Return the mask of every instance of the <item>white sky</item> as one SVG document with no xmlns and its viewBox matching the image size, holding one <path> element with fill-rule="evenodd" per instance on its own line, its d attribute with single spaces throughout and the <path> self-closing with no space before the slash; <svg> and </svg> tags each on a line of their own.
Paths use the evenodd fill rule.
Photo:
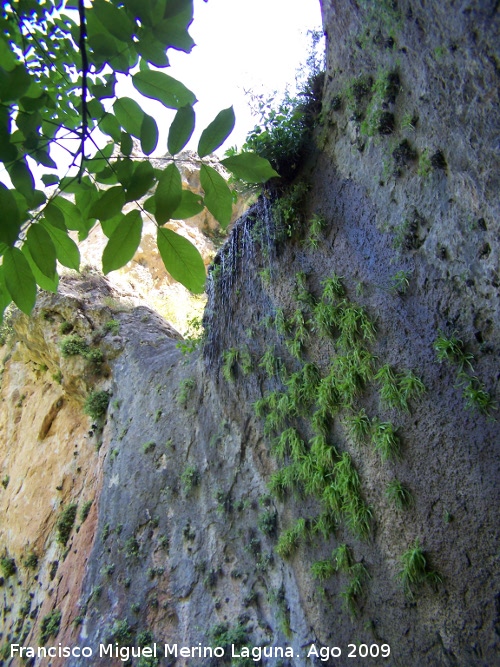
<svg viewBox="0 0 500 667">
<path fill-rule="evenodd" d="M 307 29 L 319 29 L 321 25 L 320 5 L 319 0 L 210 0 L 206 3 L 201 0 L 195 0 L 195 19 L 189 31 L 197 45 L 189 55 L 170 50 L 171 75 L 179 79 L 195 93 L 199 101 L 195 108 L 197 115 L 197 129 L 199 133 L 221 109 L 233 105 L 236 113 L 236 127 L 227 144 L 243 143 L 247 133 L 255 124 L 255 119 L 251 118 L 244 90 L 251 90 L 258 93 L 284 89 L 287 84 L 293 85 L 297 68 L 306 61 L 309 42 Z"/>
</svg>

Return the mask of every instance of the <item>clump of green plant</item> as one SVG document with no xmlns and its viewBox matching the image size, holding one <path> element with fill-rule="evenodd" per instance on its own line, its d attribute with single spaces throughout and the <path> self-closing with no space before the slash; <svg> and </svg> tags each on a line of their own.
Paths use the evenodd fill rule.
<svg viewBox="0 0 500 667">
<path fill-rule="evenodd" d="M 187 403 L 191 396 L 193 390 L 195 386 L 195 382 L 194 378 L 186 378 L 179 383 L 179 387 L 177 396 L 177 400 L 178 404 L 182 407 L 186 407 Z"/>
<path fill-rule="evenodd" d="M 401 270 L 391 277 L 391 283 L 389 291 L 401 295 L 405 295 L 409 287 L 409 277 L 410 275 L 407 271 Z"/>
<path fill-rule="evenodd" d="M 8 486 L 10 481 L 10 477 L 9 475 L 5 475 L 2 479 L 1 483 L 3 488 L 6 489 L 7 489 Z"/>
<path fill-rule="evenodd" d="M 248 641 L 248 634 L 244 625 L 240 623 L 234 626 L 230 626 L 224 623 L 213 626 L 209 631 L 209 636 L 212 646 L 221 647 L 228 650 L 233 645 L 237 648 L 244 646 Z"/>
<path fill-rule="evenodd" d="M 59 328 L 59 332 L 61 335 L 65 335 L 70 333 L 73 329 L 73 324 L 65 320 L 60 324 Z"/>
<path fill-rule="evenodd" d="M 77 355 L 86 356 L 89 350 L 89 346 L 87 342 L 80 336 L 76 334 L 72 334 L 63 338 L 60 344 L 61 352 L 63 357 L 75 356 Z"/>
<path fill-rule="evenodd" d="M 155 441 L 148 441 L 142 444 L 142 450 L 144 454 L 146 454 L 150 453 L 155 449 L 156 445 Z"/>
<path fill-rule="evenodd" d="M 107 411 L 110 399 L 110 395 L 107 391 L 95 390 L 88 395 L 84 405 L 84 413 L 91 417 L 92 420 L 97 421 L 103 418 Z"/>
<path fill-rule="evenodd" d="M 451 336 L 447 336 L 440 330 L 439 333 L 434 343 L 434 348 L 439 362 L 446 361 L 456 364 L 459 366 L 460 371 L 463 371 L 466 366 L 472 369 L 472 362 L 474 358 L 472 354 L 466 352 L 462 340 L 457 337 L 455 331 Z"/>
<path fill-rule="evenodd" d="M 23 561 L 23 565 L 28 569 L 36 569 L 36 568 L 38 564 L 38 557 L 34 551 L 30 551 L 26 556 Z"/>
<path fill-rule="evenodd" d="M 335 273 L 333 273 L 330 277 L 322 281 L 321 284 L 323 288 L 322 295 L 322 299 L 327 302 L 331 303 L 335 303 L 339 299 L 343 299 L 345 296 L 345 289 L 342 283 L 343 278 Z"/>
<path fill-rule="evenodd" d="M 470 376 L 465 373 L 459 373 L 459 382 L 462 387 L 462 394 L 466 402 L 466 407 L 477 409 L 483 414 L 490 415 L 492 411 L 497 409 L 494 401 L 491 395 L 487 392 L 483 383 L 476 376 Z"/>
<path fill-rule="evenodd" d="M 388 422 L 382 422 L 377 418 L 372 419 L 372 444 L 380 453 L 382 460 L 398 459 L 400 456 L 400 442 L 392 423 Z"/>
<path fill-rule="evenodd" d="M 428 148 L 425 148 L 419 157 L 417 173 L 420 177 L 425 178 L 429 176 L 432 171 L 432 166 Z"/>
<path fill-rule="evenodd" d="M 75 356 L 79 355 L 92 362 L 98 364 L 102 363 L 104 359 L 103 352 L 98 348 L 93 348 L 80 336 L 76 334 L 72 334 L 63 338 L 60 344 L 61 352 L 63 357 Z"/>
<path fill-rule="evenodd" d="M 273 216 L 275 228 L 275 238 L 277 242 L 296 237 L 301 235 L 303 228 L 303 213 L 305 198 L 310 186 L 303 181 L 299 181 L 289 188 L 286 193 L 274 201 L 273 206 Z"/>
<path fill-rule="evenodd" d="M 301 540 L 304 539 L 307 533 L 307 525 L 305 519 L 299 518 L 292 527 L 284 531 L 279 537 L 278 542 L 275 548 L 277 554 L 282 558 L 288 558 L 295 552 Z"/>
<path fill-rule="evenodd" d="M 344 605 L 352 618 L 356 617 L 358 611 L 357 602 L 357 598 L 362 594 L 365 581 L 369 578 L 368 572 L 362 563 L 358 562 L 353 564 L 349 569 L 349 581 L 347 586 L 341 593 Z"/>
<path fill-rule="evenodd" d="M 271 283 L 271 272 L 270 268 L 265 268 L 258 271 L 258 274 L 264 286 L 269 287 Z"/>
<path fill-rule="evenodd" d="M 122 646 L 132 643 L 132 629 L 127 619 L 122 619 L 120 620 L 115 620 L 110 630 L 110 635 L 109 639 L 116 642 Z"/>
<path fill-rule="evenodd" d="M 13 575 L 17 570 L 15 559 L 6 555 L 5 555 L 0 558 L 0 569 L 5 579 L 6 579 Z"/>
<path fill-rule="evenodd" d="M 180 349 L 183 355 L 191 354 L 201 346 L 205 338 L 205 332 L 201 317 L 194 317 L 187 321 L 188 328 L 184 335 L 184 339 L 176 344 L 176 348 Z"/>
<path fill-rule="evenodd" d="M 87 518 L 93 503 L 92 499 L 84 502 L 80 511 L 80 520 L 82 524 L 86 519 Z"/>
<path fill-rule="evenodd" d="M 369 92 L 371 97 L 366 110 L 365 118 L 361 124 L 360 128 L 362 133 L 368 136 L 373 136 L 377 133 L 383 135 L 391 134 L 394 130 L 394 115 L 386 110 L 387 103 L 394 101 L 399 90 L 399 77 L 397 72 L 389 72 L 384 70 L 379 72 L 372 84 Z"/>
<path fill-rule="evenodd" d="M 380 388 L 380 397 L 384 407 L 400 409 L 409 412 L 408 400 L 422 396 L 425 392 L 425 386 L 421 380 L 411 371 L 407 371 L 401 374 L 397 375 L 389 365 L 390 364 L 386 364 L 379 369 L 374 379 L 379 382 Z"/>
<path fill-rule="evenodd" d="M 73 527 L 77 513 L 78 503 L 72 503 L 63 509 L 59 517 L 56 525 L 57 535 L 57 542 L 64 547 L 67 543 Z"/>
<path fill-rule="evenodd" d="M 430 569 L 427 560 L 425 553 L 419 544 L 419 540 L 417 538 L 411 547 L 400 557 L 402 568 L 398 574 L 398 576 L 402 583 L 405 593 L 408 597 L 413 598 L 415 589 L 421 587 L 423 584 L 428 583 L 435 588 L 443 580 L 438 573 Z"/>
<path fill-rule="evenodd" d="M 51 637 L 56 637 L 59 632 L 62 615 L 60 610 L 55 609 L 52 611 L 42 619 L 40 630 L 40 641 L 41 645 L 45 645 Z"/>
<path fill-rule="evenodd" d="M 198 485 L 200 480 L 200 476 L 199 472 L 196 467 L 192 466 L 187 466 L 182 473 L 180 478 L 182 487 L 185 494 L 187 495 Z"/>
<path fill-rule="evenodd" d="M 137 557 L 139 554 L 140 547 L 137 540 L 134 536 L 130 536 L 125 543 L 124 547 L 125 555 L 128 557 Z"/>
<path fill-rule="evenodd" d="M 104 331 L 106 332 L 110 332 L 114 335 L 118 335 L 120 328 L 120 322 L 115 319 L 111 319 L 104 323 Z"/>
<path fill-rule="evenodd" d="M 361 409 L 359 412 L 346 418 L 345 422 L 347 427 L 348 433 L 351 439 L 356 443 L 360 443 L 366 440 L 371 433 L 371 422 L 364 409 Z"/>
<path fill-rule="evenodd" d="M 466 372 L 466 368 L 473 372 L 473 368 L 472 363 L 474 359 L 473 355 L 466 352 L 462 340 L 457 337 L 455 331 L 449 338 L 441 330 L 438 336 L 434 343 L 434 347 L 437 357 L 440 362 L 445 360 L 456 365 L 458 371 L 457 373 L 458 385 L 462 387 L 462 394 L 466 402 L 466 407 L 477 409 L 483 414 L 491 416 L 491 411 L 498 409 L 491 395 L 487 392 L 483 383 L 475 376 L 470 375 Z"/>
<path fill-rule="evenodd" d="M 246 346 L 241 348 L 231 348 L 223 352 L 223 362 L 222 369 L 223 377 L 229 382 L 233 382 L 235 379 L 236 367 L 240 368 L 244 376 L 248 375 L 252 369 L 252 360 L 248 349 Z"/>
<path fill-rule="evenodd" d="M 318 249 L 323 232 L 327 225 L 326 219 L 322 216 L 315 213 L 311 218 L 309 222 L 308 234 L 305 242 L 306 246 L 312 250 Z"/>
<path fill-rule="evenodd" d="M 259 368 L 262 368 L 265 372 L 268 378 L 272 378 L 278 375 L 282 368 L 282 364 L 280 359 L 276 356 L 274 347 L 268 346 L 264 354 L 261 358 L 259 364 Z"/>
<path fill-rule="evenodd" d="M 273 453 L 281 463 L 286 457 L 290 457 L 294 461 L 298 462 L 305 454 L 305 445 L 295 428 L 291 427 L 282 432 L 280 436 L 276 438 L 273 444 Z"/>
<path fill-rule="evenodd" d="M 261 532 L 268 536 L 274 536 L 276 533 L 278 516 L 276 510 L 266 508 L 259 516 L 257 524 L 258 527 Z"/>
<path fill-rule="evenodd" d="M 406 509 L 412 506 L 414 503 L 413 495 L 399 480 L 395 479 L 387 484 L 385 491 L 386 497 L 395 504 L 398 509 Z"/>
<path fill-rule="evenodd" d="M 13 306 L 11 303 L 7 308 L 4 314 L 3 318 L 0 322 L 0 346 L 5 345 L 10 340 L 14 333 L 14 330 L 12 324 Z"/>
<path fill-rule="evenodd" d="M 259 120 L 258 124 L 247 136 L 243 149 L 257 153 L 261 157 L 268 159 L 275 170 L 286 180 L 290 180 L 294 174 L 301 160 L 308 131 L 304 106 L 298 97 L 292 97 L 287 91 L 282 100 L 276 103 L 274 95 L 265 98 L 261 95 L 254 98 L 255 112 Z"/>
</svg>

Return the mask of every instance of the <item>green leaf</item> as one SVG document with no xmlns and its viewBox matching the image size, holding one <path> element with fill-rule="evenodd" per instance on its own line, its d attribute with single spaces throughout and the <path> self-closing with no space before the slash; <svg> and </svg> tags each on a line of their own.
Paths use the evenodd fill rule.
<svg viewBox="0 0 500 667">
<path fill-rule="evenodd" d="M 189 54 L 196 43 L 194 41 L 187 31 L 184 21 L 174 21 L 171 19 L 166 19 L 153 27 L 153 32 L 156 38 L 164 44 Z"/>
<path fill-rule="evenodd" d="M 199 214 L 204 209 L 204 205 L 202 196 L 189 190 L 183 190 L 182 193 L 181 203 L 172 214 L 172 219 L 177 220 L 184 220 Z"/>
<path fill-rule="evenodd" d="M 57 169 L 58 166 L 54 160 L 50 156 L 48 152 L 44 149 L 39 149 L 34 151 L 31 155 L 38 163 L 48 168 Z"/>
<path fill-rule="evenodd" d="M 28 316 L 36 303 L 36 282 L 27 260 L 21 251 L 15 247 L 10 247 L 5 252 L 3 259 L 3 265 L 5 284 L 14 302 L 19 308 L 23 312 Z"/>
<path fill-rule="evenodd" d="M 19 160 L 8 166 L 8 172 L 14 188 L 22 194 L 29 202 L 33 194 L 35 185 L 32 174 L 24 160 Z"/>
<path fill-rule="evenodd" d="M 61 209 L 56 206 L 51 202 L 46 206 L 44 210 L 44 214 L 45 220 L 53 226 L 65 232 L 67 231 L 66 227 L 64 214 Z"/>
<path fill-rule="evenodd" d="M 129 18 L 126 12 L 114 6 L 114 4 L 103 0 L 94 0 L 92 7 L 98 19 L 110 34 L 119 40 L 127 43 L 131 41 L 131 36 L 135 29 L 135 24 Z"/>
<path fill-rule="evenodd" d="M 68 235 L 67 231 L 64 231 L 52 225 L 44 220 L 41 223 L 49 234 L 53 242 L 56 252 L 57 259 L 60 263 L 68 268 L 78 271 L 80 263 L 80 254 L 77 246 L 73 240 Z"/>
<path fill-rule="evenodd" d="M 22 251 L 27 260 L 37 284 L 39 285 L 41 289 L 54 293 L 58 292 L 57 291 L 59 280 L 59 276 L 56 271 L 53 278 L 49 278 L 42 273 L 37 266 L 31 256 L 28 246 L 25 243 L 22 248 Z"/>
<path fill-rule="evenodd" d="M 21 218 L 19 209 L 15 198 L 11 191 L 2 183 L 0 183 L 0 242 L 10 245 L 16 241 L 21 223 Z"/>
<path fill-rule="evenodd" d="M 126 195 L 127 201 L 137 200 L 145 195 L 152 187 L 155 181 L 155 172 L 150 162 L 146 161 L 138 163 L 133 173 L 133 177 L 127 189 Z"/>
<path fill-rule="evenodd" d="M 119 214 L 105 221 L 101 221 L 101 228 L 105 236 L 109 239 L 124 216 L 124 214 L 120 212 Z"/>
<path fill-rule="evenodd" d="M 40 224 L 34 224 L 29 227 L 26 239 L 26 244 L 30 252 L 31 257 L 39 269 L 42 274 L 49 278 L 53 279 L 56 272 L 56 253 L 55 248 L 50 236 L 44 227 Z"/>
<path fill-rule="evenodd" d="M 44 174 L 40 177 L 45 186 L 49 186 L 58 184 L 59 182 L 59 177 L 55 174 Z"/>
<path fill-rule="evenodd" d="M 177 109 L 186 105 L 192 105 L 196 100 L 196 96 L 179 81 L 162 72 L 148 70 L 150 71 L 140 71 L 135 74 L 132 79 L 134 86 L 143 96 L 160 101 L 166 108 Z"/>
<path fill-rule="evenodd" d="M 143 151 L 145 155 L 150 155 L 156 148 L 158 141 L 158 130 L 156 122 L 154 118 L 144 113 L 143 121 L 142 121 L 140 138 L 142 151 Z"/>
<path fill-rule="evenodd" d="M 5 284 L 3 266 L 0 265 L 0 325 L 3 321 L 3 317 L 6 307 L 13 301 L 7 289 Z"/>
<path fill-rule="evenodd" d="M 23 64 L 17 65 L 10 71 L 0 69 L 0 98 L 3 103 L 16 101 L 26 93 L 31 83 L 31 77 L 24 66 Z"/>
<path fill-rule="evenodd" d="M 142 231 L 142 219 L 139 211 L 131 211 L 121 220 L 112 234 L 104 250 L 102 260 L 104 274 L 108 274 L 109 272 L 120 268 L 132 259 L 140 243 Z"/>
<path fill-rule="evenodd" d="M 84 226 L 79 208 L 72 202 L 61 196 L 59 196 L 52 200 L 51 205 L 55 206 L 63 213 L 65 226 L 70 230 L 81 231 L 84 227 Z"/>
<path fill-rule="evenodd" d="M 142 59 L 157 67 L 167 67 L 169 64 L 165 44 L 157 40 L 152 31 L 148 30 L 149 31 L 140 31 L 139 36 L 139 41 L 134 44 L 135 49 Z"/>
<path fill-rule="evenodd" d="M 232 194 L 224 178 L 211 167 L 203 164 L 200 169 L 200 179 L 201 185 L 205 193 L 204 204 L 224 229 L 230 223 L 232 214 Z"/>
<path fill-rule="evenodd" d="M 180 282 L 189 290 L 194 293 L 203 293 L 206 276 L 204 262 L 198 250 L 188 240 L 169 229 L 163 228 L 158 228 L 157 237 L 158 248 L 166 269 L 174 279 Z"/>
<path fill-rule="evenodd" d="M 232 173 L 237 178 L 250 183 L 264 183 L 271 178 L 280 176 L 271 166 L 268 160 L 250 152 L 246 152 L 221 160 L 221 164 Z"/>
<path fill-rule="evenodd" d="M 233 107 L 221 111 L 212 122 L 203 131 L 200 138 L 198 146 L 198 154 L 200 158 L 207 156 L 221 146 L 233 130 L 235 122 L 235 117 Z"/>
<path fill-rule="evenodd" d="M 102 118 L 99 124 L 99 129 L 104 133 L 111 137 L 118 144 L 121 140 L 121 128 L 119 123 L 116 117 L 112 114 L 106 113 Z"/>
<path fill-rule="evenodd" d="M 13 54 L 12 50 L 9 44 L 2 38 L 0 38 L 0 67 L 1 67 L 8 72 L 14 70 L 17 64 L 17 61 Z"/>
<path fill-rule="evenodd" d="M 126 201 L 124 188 L 120 185 L 106 190 L 102 196 L 94 203 L 90 210 L 89 215 L 100 220 L 106 220 L 118 214 L 122 209 Z"/>
<path fill-rule="evenodd" d="M 130 155 L 133 149 L 133 141 L 131 135 L 126 132 L 122 132 L 121 135 L 120 150 L 122 154 L 126 156 Z"/>
<path fill-rule="evenodd" d="M 155 198 L 156 208 L 155 217 L 159 225 L 161 225 L 171 218 L 173 213 L 180 204 L 182 197 L 182 182 L 180 172 L 175 164 L 170 164 L 162 173 L 159 179 L 157 188 L 155 192 Z"/>
<path fill-rule="evenodd" d="M 113 107 L 115 115 L 122 128 L 128 133 L 135 137 L 140 138 L 141 136 L 141 131 L 144 115 L 144 113 L 138 103 L 133 99 L 126 97 L 121 97 L 114 102 Z"/>
<path fill-rule="evenodd" d="M 172 155 L 179 153 L 186 145 L 191 137 L 195 126 L 195 113 L 193 107 L 188 105 L 182 107 L 178 110 L 170 127 L 167 144 L 169 153 Z"/>
</svg>

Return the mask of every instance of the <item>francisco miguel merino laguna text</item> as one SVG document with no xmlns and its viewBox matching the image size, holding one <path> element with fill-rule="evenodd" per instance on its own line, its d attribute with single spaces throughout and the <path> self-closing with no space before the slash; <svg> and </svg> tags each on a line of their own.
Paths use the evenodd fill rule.
<svg viewBox="0 0 500 667">
<path fill-rule="evenodd" d="M 214 647 L 202 646 L 200 642 L 199 646 L 180 646 L 176 644 L 163 644 L 163 650 L 155 643 L 150 646 L 121 646 L 116 642 L 115 644 L 100 644 L 96 655 L 102 658 L 117 658 L 126 663 L 130 658 L 170 656 L 190 658 L 225 657 L 226 651 L 224 647 Z M 56 646 L 40 647 L 24 646 L 17 644 L 11 644 L 10 657 L 33 658 L 76 657 L 90 658 L 94 656 L 94 652 L 91 647 L 65 646 L 60 643 Z M 256 663 L 263 657 L 295 657 L 291 647 L 238 647 L 232 644 L 230 654 L 232 658 L 239 657 L 251 657 Z"/>
</svg>

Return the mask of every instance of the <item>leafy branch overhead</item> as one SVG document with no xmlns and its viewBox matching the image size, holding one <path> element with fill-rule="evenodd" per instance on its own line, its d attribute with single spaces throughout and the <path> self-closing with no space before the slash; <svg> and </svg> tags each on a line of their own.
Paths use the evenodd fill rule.
<svg viewBox="0 0 500 667">
<path fill-rule="evenodd" d="M 0 157 L 4 175 L 0 184 L 0 317 L 11 300 L 28 315 L 35 304 L 37 288 L 56 292 L 59 278 L 56 263 L 78 271 L 80 262 L 79 249 L 69 232 L 77 233 L 79 241 L 85 240 L 93 227 L 99 223 L 108 239 L 102 259 L 104 273 L 118 269 L 132 258 L 141 240 L 143 216 L 148 216 L 156 222 L 158 250 L 169 273 L 193 292 L 203 292 L 206 270 L 198 250 L 187 240 L 164 226 L 169 220 L 193 217 L 206 207 L 224 228 L 230 223 L 232 194 L 222 175 L 202 160 L 222 145 L 233 130 L 235 119 L 232 107 L 221 111 L 201 134 L 198 149 L 203 196 L 184 189 L 175 156 L 187 146 L 196 125 L 196 94 L 163 70 L 169 65 L 168 48 L 189 53 L 195 44 L 187 31 L 193 19 L 193 0 L 93 0 L 92 4 L 79 0 L 15 0 L 3 3 L 0 21 Z M 158 124 L 135 98 L 115 96 L 117 74 L 129 75 L 137 93 L 177 112 L 168 131 L 167 147 L 171 159 L 159 170 L 148 157 L 158 148 Z M 277 174 L 268 161 L 250 151 L 221 160 L 221 164 L 238 179 L 261 184 Z M 71 155 L 71 164 L 66 175 L 61 175 L 51 153 L 55 146 Z M 97 128 L 109 139 L 101 149 L 94 135 Z M 45 189 L 38 189 L 32 171 L 34 164 L 39 172 Z M 134 139 L 139 142 L 143 155 L 133 155 Z M 144 204 L 138 202 L 150 192 Z M 130 203 L 136 202 L 136 208 L 130 211 Z"/>
</svg>

